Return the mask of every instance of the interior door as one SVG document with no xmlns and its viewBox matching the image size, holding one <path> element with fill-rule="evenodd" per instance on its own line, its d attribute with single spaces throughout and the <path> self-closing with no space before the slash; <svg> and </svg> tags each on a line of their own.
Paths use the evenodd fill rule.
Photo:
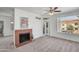
<svg viewBox="0 0 79 59">
<path fill-rule="evenodd" d="M 3 35 L 3 21 L 0 21 L 0 36 Z"/>
<path fill-rule="evenodd" d="M 49 25 L 48 21 L 44 21 L 43 24 L 43 35 L 49 35 Z"/>
</svg>

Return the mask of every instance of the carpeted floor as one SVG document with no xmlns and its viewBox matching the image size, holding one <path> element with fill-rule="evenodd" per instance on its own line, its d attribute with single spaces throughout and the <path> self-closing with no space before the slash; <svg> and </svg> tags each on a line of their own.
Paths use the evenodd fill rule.
<svg viewBox="0 0 79 59">
<path fill-rule="evenodd" d="M 62 39 L 51 37 L 46 36 L 44 37 L 43 37 L 36 39 L 32 42 L 18 48 L 16 48 L 9 50 L 3 50 L 6 52 L 79 52 L 79 43 L 78 42 L 74 42 Z"/>
</svg>

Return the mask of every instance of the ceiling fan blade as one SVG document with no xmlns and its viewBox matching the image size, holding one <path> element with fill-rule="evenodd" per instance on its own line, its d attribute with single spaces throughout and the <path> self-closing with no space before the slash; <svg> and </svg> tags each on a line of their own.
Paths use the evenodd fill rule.
<svg viewBox="0 0 79 59">
<path fill-rule="evenodd" d="M 62 12 L 59 10 L 55 11 L 53 12 Z"/>
<path fill-rule="evenodd" d="M 54 7 L 54 10 L 58 9 L 58 7 Z"/>
</svg>

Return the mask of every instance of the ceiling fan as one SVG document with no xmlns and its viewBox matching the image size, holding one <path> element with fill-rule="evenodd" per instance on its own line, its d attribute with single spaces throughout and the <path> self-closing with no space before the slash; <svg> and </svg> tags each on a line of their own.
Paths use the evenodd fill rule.
<svg viewBox="0 0 79 59">
<path fill-rule="evenodd" d="M 49 10 L 45 10 L 47 11 L 49 15 L 53 15 L 55 12 L 61 12 L 61 10 L 58 10 L 58 7 L 49 7 Z"/>
</svg>

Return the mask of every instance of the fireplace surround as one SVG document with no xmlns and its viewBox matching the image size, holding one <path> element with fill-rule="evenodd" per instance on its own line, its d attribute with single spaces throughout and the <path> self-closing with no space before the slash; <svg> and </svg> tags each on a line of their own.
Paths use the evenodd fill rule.
<svg viewBox="0 0 79 59">
<path fill-rule="evenodd" d="M 15 43 L 16 47 L 18 47 L 26 44 L 32 41 L 32 29 L 25 29 L 23 30 L 16 30 L 15 33 Z"/>
</svg>

